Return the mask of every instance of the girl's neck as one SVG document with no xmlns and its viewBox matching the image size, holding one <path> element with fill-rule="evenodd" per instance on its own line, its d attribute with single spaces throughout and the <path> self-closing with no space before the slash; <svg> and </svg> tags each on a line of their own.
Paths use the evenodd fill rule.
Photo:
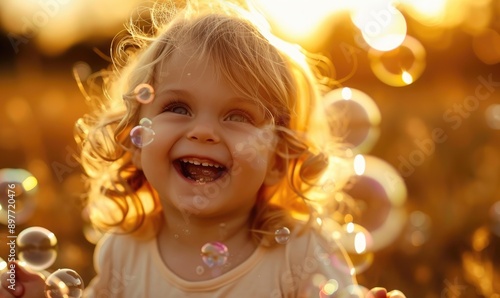
<svg viewBox="0 0 500 298">
<path fill-rule="evenodd" d="M 164 224 L 159 232 L 159 239 L 175 241 L 179 245 L 190 247 L 200 247 L 208 242 L 235 242 L 246 241 L 250 238 L 249 227 L 249 222 L 250 212 L 239 214 L 234 214 L 229 217 L 213 217 L 209 218 L 201 217 L 191 214 L 183 214 L 177 210 L 167 209 L 164 212 Z"/>
<path fill-rule="evenodd" d="M 166 209 L 164 212 L 164 219 L 165 223 L 161 228 L 158 234 L 158 247 L 163 260 L 167 267 L 178 276 L 186 280 L 194 281 L 205 280 L 213 278 L 232 269 L 248 259 L 255 250 L 257 246 L 251 238 L 249 230 L 249 221 L 250 211 L 245 215 L 232 216 L 229 218 L 201 218 L 194 215 L 188 216 L 184 216 L 178 212 Z M 201 252 L 203 246 L 211 242 L 219 242 L 228 249 L 227 260 L 219 266 L 210 267 L 202 257 Z"/>
</svg>

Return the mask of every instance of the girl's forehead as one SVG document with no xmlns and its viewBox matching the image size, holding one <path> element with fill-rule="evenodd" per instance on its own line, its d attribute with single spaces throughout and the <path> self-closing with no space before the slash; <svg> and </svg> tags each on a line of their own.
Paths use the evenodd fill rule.
<svg viewBox="0 0 500 298">
<path fill-rule="evenodd" d="M 164 57 L 160 63 L 159 68 L 160 70 L 170 72 L 176 71 L 179 72 L 183 72 L 195 69 L 205 69 L 209 67 L 215 68 L 210 57 L 206 57 L 209 55 L 196 55 L 195 51 L 191 49 L 180 48 L 175 50 L 168 55 Z"/>
</svg>

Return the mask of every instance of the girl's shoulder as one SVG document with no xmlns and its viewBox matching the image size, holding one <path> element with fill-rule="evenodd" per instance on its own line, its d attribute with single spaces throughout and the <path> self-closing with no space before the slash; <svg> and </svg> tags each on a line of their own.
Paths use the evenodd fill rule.
<svg viewBox="0 0 500 298">
<path fill-rule="evenodd" d="M 336 276 L 336 279 L 343 280 L 345 284 L 350 284 L 355 281 L 353 267 L 349 257 L 341 244 L 337 240 L 332 237 L 326 238 L 319 228 L 311 225 L 307 226 L 302 226 L 298 225 L 296 231 L 291 234 L 290 241 L 286 248 L 289 259 L 292 264 L 302 264 L 303 267 L 313 271 L 323 272 L 327 276 Z"/>
<path fill-rule="evenodd" d="M 281 271 L 278 276 L 281 283 L 281 288 L 294 293 L 293 297 L 318 297 L 322 296 L 317 287 L 311 286 L 316 283 L 325 284 L 331 283 L 338 289 L 339 293 L 343 292 L 356 283 L 351 264 L 341 245 L 334 241 L 323 237 L 321 231 L 313 226 L 300 224 L 291 229 L 290 237 L 287 242 L 276 248 L 275 254 L 275 259 L 279 259 L 276 255 L 282 255 L 284 264 L 279 264 Z M 283 295 L 274 295 L 281 298 Z M 290 295 L 284 295 L 286 298 Z"/>
</svg>

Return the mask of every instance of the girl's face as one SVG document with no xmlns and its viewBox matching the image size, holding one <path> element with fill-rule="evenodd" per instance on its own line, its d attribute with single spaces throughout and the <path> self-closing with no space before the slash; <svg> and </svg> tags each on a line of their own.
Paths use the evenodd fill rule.
<svg viewBox="0 0 500 298">
<path fill-rule="evenodd" d="M 140 150 L 140 165 L 151 185 L 156 189 L 165 208 L 175 208 L 187 213 L 204 217 L 210 217 L 245 214 L 253 207 L 259 190 L 263 184 L 271 184 L 277 181 L 278 172 L 274 166 L 275 135 L 264 116 L 263 110 L 254 102 L 241 96 L 217 74 L 217 66 L 207 59 L 201 59 L 177 49 L 167 60 L 159 66 L 156 81 L 154 102 L 141 106 L 141 117 L 146 117 L 152 120 L 152 128 L 155 133 L 154 141 Z"/>
</svg>

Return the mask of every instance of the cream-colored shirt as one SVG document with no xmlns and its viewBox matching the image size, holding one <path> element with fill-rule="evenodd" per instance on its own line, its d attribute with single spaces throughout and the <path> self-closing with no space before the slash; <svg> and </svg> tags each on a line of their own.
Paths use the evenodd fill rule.
<svg viewBox="0 0 500 298">
<path fill-rule="evenodd" d="M 267 297 L 271 298 L 280 297 L 294 298 L 299 297 L 338 297 L 352 290 L 352 285 L 356 283 L 354 276 L 350 275 L 351 269 L 342 250 L 335 244 L 326 244 L 316 232 L 311 230 L 298 236 L 293 233 L 287 243 L 270 248 L 259 246 L 251 256 L 238 266 L 212 279 L 203 281 L 190 281 L 180 278 L 165 265 L 160 255 L 156 238 L 145 241 L 138 240 L 131 235 L 106 235 L 97 246 L 94 258 L 97 275 L 86 288 L 84 297 L 125 297 L 129 298 L 160 297 L 178 298 L 193 297 Z"/>
</svg>

